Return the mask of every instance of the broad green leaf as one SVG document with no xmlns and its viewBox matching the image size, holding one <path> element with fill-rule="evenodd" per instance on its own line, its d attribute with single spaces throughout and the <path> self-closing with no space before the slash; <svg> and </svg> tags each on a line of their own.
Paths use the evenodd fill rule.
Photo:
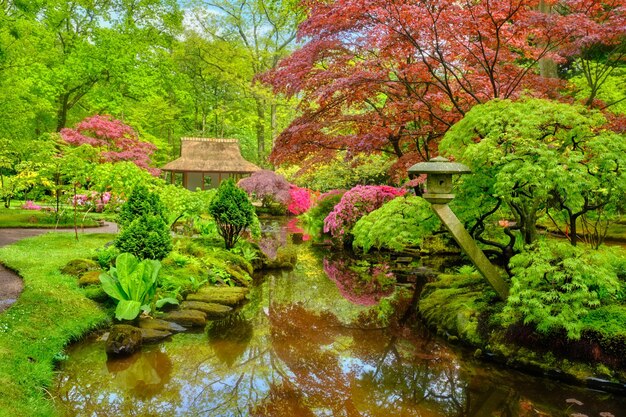
<svg viewBox="0 0 626 417">
<path fill-rule="evenodd" d="M 115 311 L 115 315 L 118 320 L 132 320 L 136 318 L 139 314 L 141 310 L 141 304 L 139 301 L 129 300 L 120 300 Z"/>
</svg>

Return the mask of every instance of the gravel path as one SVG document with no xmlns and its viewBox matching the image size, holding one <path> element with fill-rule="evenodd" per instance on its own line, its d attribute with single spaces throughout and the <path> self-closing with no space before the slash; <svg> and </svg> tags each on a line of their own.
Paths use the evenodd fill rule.
<svg viewBox="0 0 626 417">
<path fill-rule="evenodd" d="M 0 264 L 0 312 L 4 311 L 16 301 L 23 288 L 23 281 L 17 274 Z M 0 247 L 9 245 L 19 240 L 30 237 L 54 231 L 54 229 L 34 229 L 12 228 L 4 228 L 0 230 Z M 115 223 L 105 222 L 105 225 L 101 227 L 87 228 L 79 231 L 79 234 L 86 233 L 117 233 L 118 228 Z M 57 229 L 56 232 L 74 233 L 74 229 Z"/>
</svg>

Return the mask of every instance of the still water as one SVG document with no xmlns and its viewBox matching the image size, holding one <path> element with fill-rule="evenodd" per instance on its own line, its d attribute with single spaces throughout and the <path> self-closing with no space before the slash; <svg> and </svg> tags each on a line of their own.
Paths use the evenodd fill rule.
<svg viewBox="0 0 626 417">
<path fill-rule="evenodd" d="M 103 344 L 96 335 L 70 348 L 69 359 L 62 364 L 53 393 L 61 415 L 74 416 L 345 416 L 403 416 L 442 417 L 525 416 L 626 417 L 626 398 L 587 390 L 504 369 L 500 366 L 474 360 L 471 353 L 448 345 L 415 323 L 390 329 L 362 325 L 377 314 L 366 289 L 360 289 L 356 297 L 349 297 L 350 286 L 331 275 L 341 266 L 305 244 L 301 246 L 298 267 L 290 273 L 271 273 L 251 292 L 250 301 L 238 315 L 227 321 L 215 322 L 203 332 L 177 334 L 164 343 L 144 347 L 142 352 L 125 359 L 107 360 Z"/>
</svg>

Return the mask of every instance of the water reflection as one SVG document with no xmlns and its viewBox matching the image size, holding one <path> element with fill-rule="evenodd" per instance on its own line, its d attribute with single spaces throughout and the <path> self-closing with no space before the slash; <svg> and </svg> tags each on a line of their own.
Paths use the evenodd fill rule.
<svg viewBox="0 0 626 417">
<path fill-rule="evenodd" d="M 579 389 L 477 363 L 439 341 L 423 328 L 387 330 L 358 328 L 354 324 L 360 316 L 370 314 L 371 308 L 354 304 L 342 297 L 338 288 L 323 272 L 323 260 L 303 245 L 299 267 L 292 273 L 268 275 L 263 284 L 252 292 L 250 302 L 239 315 L 228 321 L 214 322 L 205 333 L 175 335 L 169 343 L 144 348 L 143 352 L 122 361 L 108 362 L 101 342 L 93 340 L 75 346 L 70 352 L 70 359 L 61 367 L 56 389 L 59 408 L 66 416 L 290 416 L 452 416 L 456 417 L 511 416 L 570 416 L 575 413 L 597 416 L 602 412 L 620 416 L 626 408 L 626 401 L 608 395 Z"/>
</svg>

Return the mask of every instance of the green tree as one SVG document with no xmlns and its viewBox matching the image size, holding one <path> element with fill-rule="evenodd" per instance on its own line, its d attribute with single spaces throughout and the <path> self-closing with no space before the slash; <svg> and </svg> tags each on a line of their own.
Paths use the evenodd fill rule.
<svg viewBox="0 0 626 417">
<path fill-rule="evenodd" d="M 461 198 L 466 206 L 477 208 L 482 214 L 489 213 L 503 202 L 516 223 L 526 245 L 535 242 L 537 235 L 537 222 L 540 216 L 553 210 L 565 216 L 572 245 L 578 240 L 577 219 L 582 216 L 596 215 L 604 218 L 617 211 L 625 193 L 626 139 L 609 129 L 602 114 L 579 106 L 535 99 L 517 101 L 497 100 L 475 107 L 447 133 L 441 144 L 442 151 L 469 165 L 474 175 L 464 177 Z"/>
<path fill-rule="evenodd" d="M 234 181 L 228 180 L 221 183 L 214 198 L 212 200 L 209 206 L 209 212 L 216 222 L 218 226 L 219 234 L 224 238 L 225 244 L 227 249 L 231 249 L 237 242 L 242 232 L 247 228 L 253 225 L 256 219 L 255 211 L 246 193 L 235 185 Z"/>
</svg>

